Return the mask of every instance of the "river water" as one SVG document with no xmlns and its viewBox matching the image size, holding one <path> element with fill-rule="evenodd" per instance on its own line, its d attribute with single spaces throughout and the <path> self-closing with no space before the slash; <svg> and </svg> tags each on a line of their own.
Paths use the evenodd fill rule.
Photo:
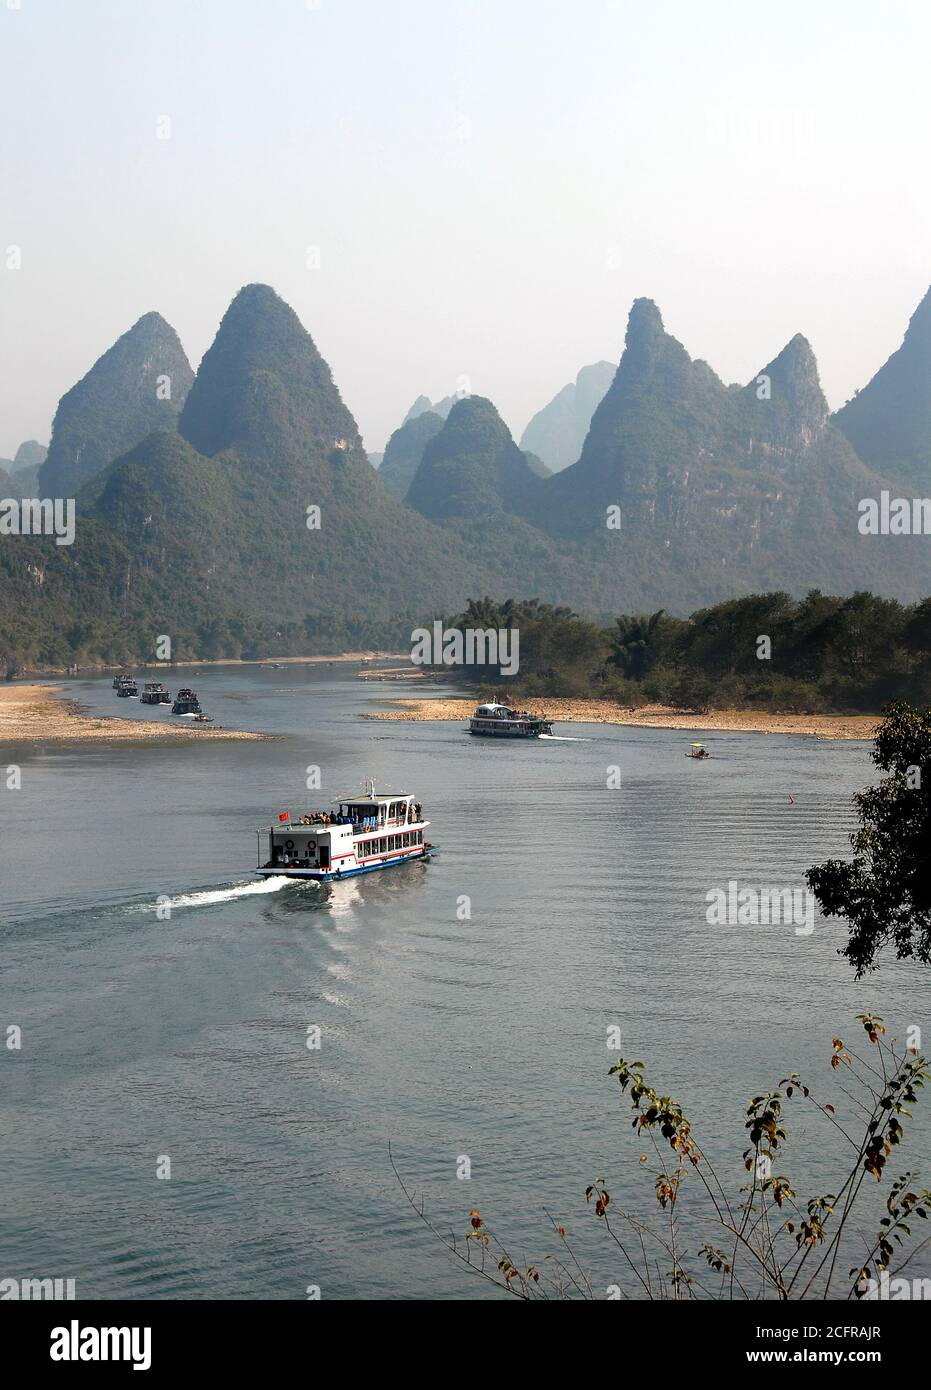
<svg viewBox="0 0 931 1390">
<path fill-rule="evenodd" d="M 873 776 L 867 745 L 778 736 L 716 734 L 708 763 L 686 761 L 687 732 L 557 724 L 559 738 L 526 744 L 468 738 L 457 723 L 374 723 L 359 716 L 403 687 L 358 680 L 355 667 L 211 668 L 189 679 L 219 723 L 283 734 L 276 742 L 4 749 L 0 761 L 22 764 L 22 790 L 0 790 L 0 1037 L 21 1028 L 21 1047 L 0 1049 L 0 1277 L 74 1277 L 79 1298 L 302 1298 L 316 1285 L 324 1298 L 496 1297 L 493 1289 L 456 1265 L 405 1202 L 387 1152 L 438 1227 L 463 1234 L 476 1207 L 516 1253 L 538 1259 L 558 1246 L 546 1214 L 563 1221 L 598 1290 L 623 1273 L 584 1201 L 585 1185 L 603 1175 L 617 1203 L 649 1215 L 655 1163 L 641 1164 L 626 1105 L 607 1069 L 617 1053 L 644 1061 L 659 1090 L 681 1100 L 730 1186 L 740 1185 L 746 1101 L 793 1070 L 804 1072 L 852 1123 L 851 1107 L 828 1064 L 834 1035 L 859 1042 L 854 1014 L 877 1009 L 896 1033 L 928 1021 L 928 973 L 890 961 L 864 982 L 838 954 L 844 927 L 816 916 L 810 935 L 788 926 L 708 925 L 708 890 L 743 885 L 801 887 L 807 866 L 847 851 L 852 793 Z M 369 776 L 422 800 L 439 853 L 431 860 L 323 887 L 253 881 L 257 827 L 324 803 Z M 800 1195 L 829 1190 L 845 1156 L 816 1113 L 789 1109 L 790 1171 Z M 68 693 L 99 712 L 168 720 L 167 711 L 125 704 L 103 679 L 70 681 Z M 920 1106 L 899 1168 L 921 1166 L 931 1130 Z M 682 1200 L 683 1245 L 691 1251 L 716 1234 Z M 322 791 L 305 789 L 309 767 L 320 767 Z"/>
</svg>

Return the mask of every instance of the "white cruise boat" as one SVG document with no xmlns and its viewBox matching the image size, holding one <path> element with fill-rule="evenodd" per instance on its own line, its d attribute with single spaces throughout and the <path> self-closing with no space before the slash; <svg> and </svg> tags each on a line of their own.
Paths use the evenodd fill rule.
<svg viewBox="0 0 931 1390">
<path fill-rule="evenodd" d="M 320 880 L 338 879 L 382 869 L 414 859 L 426 859 L 432 847 L 425 837 L 430 822 L 422 818 L 422 806 L 407 792 L 376 792 L 373 778 L 369 780 L 365 793 L 340 797 L 333 813 L 318 811 L 294 818 L 290 812 L 280 813 L 277 824 L 258 830 L 258 874 L 265 877 L 281 876 Z"/>
<path fill-rule="evenodd" d="M 468 732 L 473 735 L 500 737 L 536 738 L 553 733 L 551 723 L 545 716 L 537 716 L 525 711 L 520 711 L 496 702 L 479 705 L 470 719 Z"/>
</svg>

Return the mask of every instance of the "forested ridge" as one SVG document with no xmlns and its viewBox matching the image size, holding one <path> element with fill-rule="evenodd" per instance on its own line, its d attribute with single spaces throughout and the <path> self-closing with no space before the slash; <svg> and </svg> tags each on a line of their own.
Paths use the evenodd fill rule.
<svg viewBox="0 0 931 1390">
<path fill-rule="evenodd" d="M 75 544 L 58 546 L 54 537 L 20 534 L 0 515 L 0 672 L 151 659 L 158 636 L 169 635 L 176 653 L 196 658 L 316 653 L 363 646 L 396 647 L 429 615 L 460 610 L 471 593 L 534 593 L 541 604 L 569 608 L 597 627 L 620 614 L 656 614 L 662 646 L 647 678 L 668 688 L 688 666 L 687 644 L 667 645 L 688 614 L 725 611 L 729 602 L 761 603 L 775 592 L 800 605 L 813 591 L 889 602 L 890 629 L 931 590 L 931 536 L 859 534 L 859 502 L 889 492 L 931 491 L 931 439 L 925 426 L 931 391 L 931 299 L 919 306 L 900 349 L 845 409 L 830 416 L 810 344 L 798 334 L 747 385 L 726 385 L 669 334 L 653 301 L 634 301 L 619 366 L 592 416 L 579 460 L 552 476 L 518 446 L 491 400 L 446 398 L 429 414 L 414 409 L 388 445 L 382 480 L 369 462 L 358 428 L 322 356 L 293 311 L 266 285 L 248 285 L 236 295 L 194 377 L 175 332 L 158 314 L 148 314 L 106 351 L 61 402 L 39 482 L 43 494 L 76 498 Z M 915 672 L 888 661 L 810 668 L 810 647 L 786 631 L 770 669 L 724 665 L 706 668 L 708 679 L 743 682 L 749 697 L 778 678 L 833 704 L 848 702 L 853 679 L 906 681 Z M 2 491 L 17 497 L 17 476 L 5 467 Z M 904 635 L 893 644 L 903 661 L 915 655 Z M 618 676 L 614 662 L 601 683 Z"/>
</svg>

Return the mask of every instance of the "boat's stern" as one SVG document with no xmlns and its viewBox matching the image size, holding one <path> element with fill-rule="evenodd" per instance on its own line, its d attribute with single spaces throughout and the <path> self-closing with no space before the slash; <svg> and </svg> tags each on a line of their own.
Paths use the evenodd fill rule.
<svg viewBox="0 0 931 1390">
<path fill-rule="evenodd" d="M 340 868 L 343 860 L 352 854 L 350 826 L 331 824 L 304 824 L 287 822 L 258 832 L 259 852 L 256 872 L 266 877 L 283 875 L 298 878 L 325 878 Z"/>
</svg>

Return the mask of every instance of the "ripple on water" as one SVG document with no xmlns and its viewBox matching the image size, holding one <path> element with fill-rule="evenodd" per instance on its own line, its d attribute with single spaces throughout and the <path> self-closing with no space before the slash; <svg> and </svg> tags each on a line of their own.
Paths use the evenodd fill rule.
<svg viewBox="0 0 931 1390">
<path fill-rule="evenodd" d="M 267 674 L 238 668 L 197 678 L 216 718 L 234 725 L 244 696 L 254 696 L 265 727 L 291 735 L 277 743 L 86 751 L 31 767 L 18 800 L 0 797 L 0 867 L 12 891 L 4 908 L 0 1017 L 22 1024 L 24 1048 L 8 1057 L 0 1122 L 0 1163 L 17 1175 L 15 1201 L 4 1204 L 4 1250 L 20 1270 L 75 1276 L 86 1297 L 302 1297 L 311 1282 L 332 1298 L 475 1294 L 405 1204 L 387 1150 L 438 1221 L 460 1231 L 475 1204 L 528 1251 L 549 1249 L 544 1205 L 568 1221 L 581 1250 L 598 1260 L 582 1191 L 597 1173 L 620 1180 L 633 1201 L 646 1179 L 635 1161 L 625 1105 L 611 1077 L 607 1027 L 619 1028 L 623 1054 L 644 1059 L 657 1082 L 688 1105 L 712 1148 L 740 1154 L 745 1099 L 795 1067 L 825 1077 L 830 1038 L 864 1007 L 884 1008 L 893 1026 L 926 1019 L 930 989 L 924 973 L 894 964 L 860 985 L 837 954 L 842 927 L 819 919 L 808 939 L 781 928 L 710 928 L 705 915 L 709 888 L 740 883 L 792 887 L 818 859 L 847 852 L 852 793 L 872 775 L 864 746 L 745 735 L 714 736 L 715 760 L 695 767 L 682 758 L 687 732 L 584 727 L 579 741 L 500 749 L 429 724 L 388 728 L 356 719 L 370 695 L 346 674 L 295 670 L 287 694 L 269 686 Z M 442 852 L 430 862 L 321 888 L 254 881 L 255 829 L 282 807 L 304 807 L 306 766 L 321 765 L 328 786 L 357 785 L 363 773 L 410 785 L 427 805 Z M 113 696 L 92 681 L 82 698 L 107 711 Z M 931 1129 L 919 1113 L 913 1160 L 927 1147 Z M 156 1178 L 159 1155 L 171 1156 L 171 1180 Z M 463 1155 L 472 1163 L 468 1184 L 456 1176 Z M 163 921 L 153 908 L 164 895 L 173 906 Z M 320 1027 L 320 1048 L 307 1048 L 310 1027 Z M 23 833 L 23 825 L 42 822 L 42 839 Z"/>
</svg>

